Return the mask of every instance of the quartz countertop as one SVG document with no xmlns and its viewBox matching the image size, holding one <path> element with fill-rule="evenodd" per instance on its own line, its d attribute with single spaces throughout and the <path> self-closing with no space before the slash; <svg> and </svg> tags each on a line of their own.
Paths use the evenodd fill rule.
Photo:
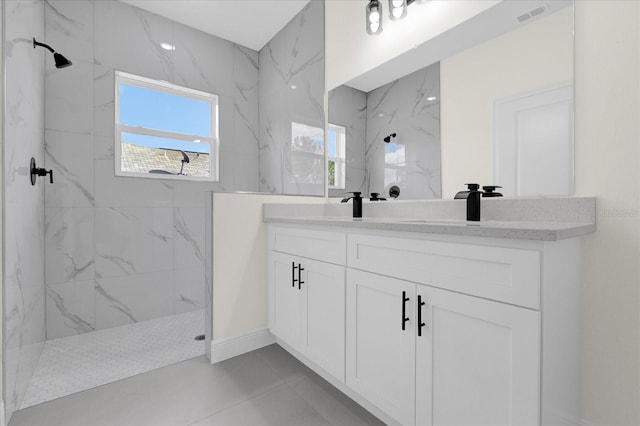
<svg viewBox="0 0 640 426">
<path fill-rule="evenodd" d="M 459 219 L 464 205 L 452 204 L 450 200 L 430 202 L 425 210 L 423 202 L 400 205 L 390 208 L 390 204 L 364 205 L 365 218 L 351 218 L 350 213 L 351 205 L 341 204 L 310 205 L 300 204 L 267 204 L 264 208 L 263 217 L 265 222 L 304 225 L 319 225 L 360 229 L 367 229 L 468 236 L 547 241 L 554 241 L 577 237 L 596 231 L 595 214 L 595 199 L 591 197 L 567 197 L 561 198 L 521 199 L 506 199 L 495 205 L 499 214 L 489 212 L 487 219 L 476 222 Z M 426 210 L 441 217 L 402 217 L 402 212 L 416 212 Z M 535 216 L 527 212 L 537 209 Z M 518 217 L 526 217 L 526 220 L 513 220 Z M 366 214 L 368 209 L 371 214 L 368 218 Z M 389 216 L 379 216 L 385 213 Z"/>
<path fill-rule="evenodd" d="M 531 222 L 499 221 L 491 220 L 475 222 L 459 220 L 426 219 L 404 218 L 364 218 L 330 217 L 315 216 L 317 217 L 275 217 L 265 218 L 265 222 L 282 223 L 305 225 L 321 225 L 354 228 L 362 228 L 392 231 L 413 232 L 467 236 L 532 240 L 553 241 L 576 237 L 596 231 L 595 223 L 563 222 Z"/>
</svg>

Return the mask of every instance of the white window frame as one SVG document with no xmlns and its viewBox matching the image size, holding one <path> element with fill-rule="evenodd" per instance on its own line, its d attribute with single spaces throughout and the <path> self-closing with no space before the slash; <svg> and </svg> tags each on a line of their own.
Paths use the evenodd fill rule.
<svg viewBox="0 0 640 426">
<path fill-rule="evenodd" d="M 330 123 L 328 125 L 329 131 L 330 133 L 332 131 L 336 133 L 336 154 L 341 153 L 342 157 L 337 155 L 334 157 L 328 155 L 327 165 L 327 169 L 326 173 L 328 173 L 328 165 L 330 161 L 335 161 L 335 185 L 329 185 L 330 189 L 346 189 L 346 127 Z M 327 154 L 329 151 L 327 148 Z"/>
<path fill-rule="evenodd" d="M 115 175 L 120 176 L 159 179 L 189 180 L 198 181 L 219 181 L 219 139 L 218 135 L 219 129 L 219 97 L 213 94 L 172 84 L 168 82 L 156 80 L 116 70 L 115 75 L 115 138 L 114 151 Z M 206 102 L 211 103 L 211 137 L 199 135 L 193 135 L 143 127 L 126 125 L 119 122 L 119 87 L 121 83 Z M 210 174 L 208 177 L 198 176 L 165 174 L 142 173 L 123 171 L 121 157 L 122 153 L 121 144 L 123 132 L 182 140 L 193 142 L 196 138 L 202 143 L 210 144 L 209 163 Z"/>
</svg>

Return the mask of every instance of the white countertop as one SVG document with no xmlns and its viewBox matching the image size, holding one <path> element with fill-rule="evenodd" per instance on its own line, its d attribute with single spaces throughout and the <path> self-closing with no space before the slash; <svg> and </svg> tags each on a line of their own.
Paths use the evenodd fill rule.
<svg viewBox="0 0 640 426">
<path fill-rule="evenodd" d="M 484 237 L 552 241 L 576 237 L 596 231 L 595 223 L 563 222 L 527 222 L 484 220 L 477 222 L 454 220 L 402 218 L 383 218 L 377 217 L 369 218 L 327 217 L 318 216 L 314 217 L 266 217 L 264 222 L 285 223 L 303 225 L 317 225 L 397 231 Z"/>
<path fill-rule="evenodd" d="M 351 218 L 351 204 L 328 203 L 324 204 L 265 204 L 263 214 L 264 222 L 356 228 L 364 228 L 381 230 L 498 238 L 551 241 L 577 237 L 596 231 L 596 200 L 592 197 L 552 197 L 506 198 L 482 200 L 482 220 L 478 222 L 464 221 L 465 207 L 464 200 L 434 200 L 401 202 L 365 203 L 363 207 L 363 218 Z"/>
</svg>

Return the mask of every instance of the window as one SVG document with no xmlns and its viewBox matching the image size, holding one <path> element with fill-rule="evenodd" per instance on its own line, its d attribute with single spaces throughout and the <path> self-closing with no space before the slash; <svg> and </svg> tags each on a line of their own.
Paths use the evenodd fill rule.
<svg viewBox="0 0 640 426">
<path fill-rule="evenodd" d="M 346 136 L 346 129 L 345 127 L 329 123 L 328 136 L 328 178 L 329 188 L 334 189 L 345 189 Z"/>
<path fill-rule="evenodd" d="M 116 175 L 161 178 L 218 181 L 218 99 L 216 95 L 125 73 L 116 71 L 115 84 L 116 121 L 115 126 L 115 157 Z"/>
<path fill-rule="evenodd" d="M 385 143 L 385 159 L 384 186 L 387 188 L 392 185 L 405 185 L 407 177 L 406 164 L 407 166 L 406 157 L 406 145 L 390 142 L 392 143 Z"/>
<path fill-rule="evenodd" d="M 290 165 L 292 185 L 291 190 L 300 193 L 314 193 L 322 189 L 324 181 L 324 129 L 296 122 L 291 122 L 291 161 Z"/>
</svg>

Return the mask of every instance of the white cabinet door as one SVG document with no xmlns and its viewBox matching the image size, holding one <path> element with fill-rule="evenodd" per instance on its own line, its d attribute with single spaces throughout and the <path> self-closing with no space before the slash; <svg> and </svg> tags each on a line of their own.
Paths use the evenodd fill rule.
<svg viewBox="0 0 640 426">
<path fill-rule="evenodd" d="M 297 349 L 300 345 L 301 306 L 300 297 L 300 291 L 297 284 L 298 270 L 293 267 L 298 265 L 298 259 L 293 256 L 277 252 L 272 251 L 270 259 L 271 264 L 270 273 L 272 299 L 270 328 L 273 334 L 289 345 Z"/>
<path fill-rule="evenodd" d="M 299 259 L 300 264 L 303 269 L 301 289 L 302 305 L 302 331 L 300 351 L 312 361 L 343 382 L 345 373 L 345 267 L 307 259 Z"/>
<path fill-rule="evenodd" d="M 423 425 L 539 425 L 540 383 L 540 312 L 425 286 L 417 285 L 417 295 L 426 303 L 422 308 L 422 320 L 425 324 L 417 338 L 416 357 L 416 424 Z"/>
<path fill-rule="evenodd" d="M 374 274 L 347 269 L 347 385 L 375 405 L 402 424 L 413 424 L 415 419 L 414 409 L 415 397 L 415 284 Z M 403 292 L 408 300 L 403 300 Z M 403 317 L 403 305 L 405 313 Z"/>
</svg>

